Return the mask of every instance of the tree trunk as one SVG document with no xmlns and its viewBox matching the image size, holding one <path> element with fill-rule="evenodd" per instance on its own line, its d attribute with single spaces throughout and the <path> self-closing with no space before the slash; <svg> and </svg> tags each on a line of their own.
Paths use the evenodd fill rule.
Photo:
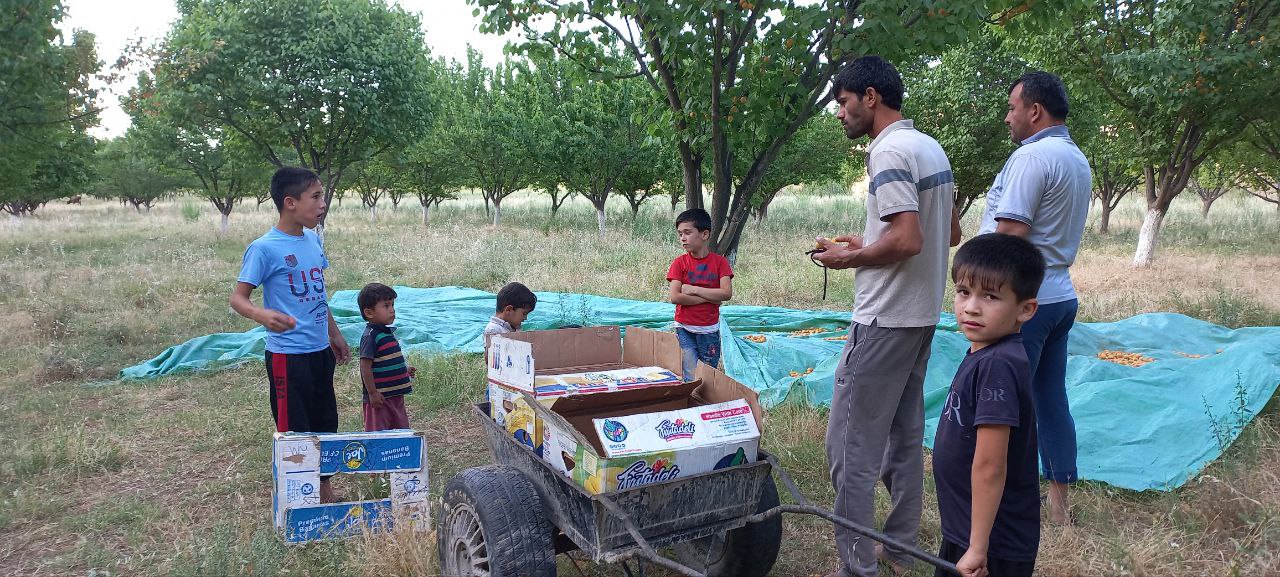
<svg viewBox="0 0 1280 577">
<path fill-rule="evenodd" d="M 701 155 L 694 154 L 687 142 L 681 141 L 679 147 L 682 165 L 683 181 L 685 191 L 686 209 L 703 208 L 701 164 Z"/>
<path fill-rule="evenodd" d="M 493 205 L 492 216 L 493 218 L 492 223 L 494 227 L 498 227 L 500 225 L 501 217 L 501 199 L 495 197 L 492 200 Z"/>
<path fill-rule="evenodd" d="M 229 230 L 229 212 L 220 212 L 221 216 L 219 230 L 222 235 L 226 235 Z"/>
<path fill-rule="evenodd" d="M 377 208 L 376 204 L 371 206 L 370 207 L 370 222 L 377 223 Z"/>
<path fill-rule="evenodd" d="M 1109 222 L 1113 208 L 1105 200 L 1101 205 L 1102 212 L 1098 232 L 1101 234 L 1109 234 Z"/>
<path fill-rule="evenodd" d="M 422 224 L 425 228 L 429 223 L 429 218 L 431 205 L 430 202 L 422 203 Z"/>
<path fill-rule="evenodd" d="M 596 214 L 597 212 L 598 229 L 600 238 L 603 239 L 605 235 L 606 225 L 606 215 L 605 210 L 601 207 L 597 206 Z"/>
<path fill-rule="evenodd" d="M 1216 198 L 1202 198 L 1202 202 L 1201 215 L 1202 220 L 1207 220 L 1210 209 L 1212 205 L 1216 200 Z"/>
<path fill-rule="evenodd" d="M 1167 210 L 1154 205 L 1154 207 L 1148 207 L 1139 235 L 1133 263 L 1137 267 L 1146 267 L 1154 260 L 1157 238 Z"/>
</svg>

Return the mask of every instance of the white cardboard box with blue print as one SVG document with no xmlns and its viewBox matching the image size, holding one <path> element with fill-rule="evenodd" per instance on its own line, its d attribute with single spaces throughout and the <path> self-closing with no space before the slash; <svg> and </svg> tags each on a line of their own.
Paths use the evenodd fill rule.
<svg viewBox="0 0 1280 577">
<path fill-rule="evenodd" d="M 425 439 L 422 433 L 408 429 L 372 432 L 320 434 L 314 433 L 275 433 L 273 450 L 273 509 L 274 525 L 288 543 L 296 543 L 354 535 L 362 531 L 387 529 L 394 520 L 408 520 L 417 531 L 430 527 Z M 390 494 L 389 498 L 350 502 L 321 504 L 319 497 L 320 476 L 335 474 L 384 474 L 389 476 Z"/>
<path fill-rule="evenodd" d="M 757 460 L 762 418 L 756 394 L 720 371 L 701 364 L 697 382 L 558 399 L 548 406 L 538 403 L 535 408 L 544 431 L 543 459 L 591 494 L 601 494 L 696 475 Z"/>
<path fill-rule="evenodd" d="M 624 339 L 617 325 L 540 331 L 517 332 L 494 336 L 490 341 L 487 360 L 488 393 L 491 417 L 517 440 L 541 454 L 542 430 L 536 415 L 524 397 L 525 392 L 545 406 L 565 397 L 631 390 L 680 383 L 680 350 L 674 334 L 629 326 Z"/>
</svg>

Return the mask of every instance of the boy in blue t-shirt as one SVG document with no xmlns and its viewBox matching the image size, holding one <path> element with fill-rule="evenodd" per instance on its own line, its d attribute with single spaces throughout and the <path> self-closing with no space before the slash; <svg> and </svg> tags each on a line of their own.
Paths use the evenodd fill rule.
<svg viewBox="0 0 1280 577">
<path fill-rule="evenodd" d="M 1039 250 L 1022 237 L 993 233 L 975 237 L 956 251 L 952 271 L 955 288 L 954 310 L 959 328 L 971 342 L 971 349 L 959 367 L 943 407 L 934 442 L 933 469 L 941 519 L 943 542 L 938 556 L 956 564 L 962 577 L 1031 577 L 1039 545 L 1040 512 L 1036 422 L 1030 388 L 1030 367 L 1020 334 L 1021 326 L 1037 312 L 1036 296 L 1045 272 L 1045 261 Z M 939 568 L 934 577 L 947 575 Z"/>
<path fill-rule="evenodd" d="M 278 432 L 337 432 L 338 418 L 333 382 L 335 364 L 344 364 L 350 359 L 350 351 L 328 307 L 324 271 L 329 266 L 318 236 L 313 230 L 326 212 L 323 186 L 314 171 L 299 167 L 281 167 L 271 178 L 270 192 L 279 214 L 278 222 L 272 229 L 251 243 L 244 254 L 242 268 L 230 299 L 230 305 L 239 314 L 260 324 L 268 330 L 265 361 L 269 384 L 270 407 Z M 328 477 L 322 477 L 320 490 L 321 502 L 333 502 L 333 496 Z M 256 306 L 249 297 L 256 287 L 263 288 L 263 307 Z"/>
</svg>

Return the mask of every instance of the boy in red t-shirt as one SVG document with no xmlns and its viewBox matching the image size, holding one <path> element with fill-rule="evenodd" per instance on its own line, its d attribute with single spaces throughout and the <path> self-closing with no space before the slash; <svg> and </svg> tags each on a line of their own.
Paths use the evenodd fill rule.
<svg viewBox="0 0 1280 577">
<path fill-rule="evenodd" d="M 676 231 L 682 247 L 686 252 L 673 261 L 667 274 L 669 285 L 669 301 L 676 305 L 675 320 L 676 333 L 682 350 L 682 368 L 684 381 L 693 381 L 697 361 L 701 361 L 717 368 L 720 360 L 719 305 L 731 299 L 733 271 L 727 259 L 720 255 L 710 252 L 709 243 L 712 225 L 710 215 L 704 210 L 699 208 L 684 211 L 676 219 Z"/>
</svg>

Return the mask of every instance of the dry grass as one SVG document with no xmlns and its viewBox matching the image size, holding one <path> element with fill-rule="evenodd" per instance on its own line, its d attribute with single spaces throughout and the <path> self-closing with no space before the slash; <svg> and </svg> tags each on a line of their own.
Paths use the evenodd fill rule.
<svg viewBox="0 0 1280 577">
<path fill-rule="evenodd" d="M 213 332 L 246 330 L 251 324 L 228 311 L 226 300 L 245 244 L 269 226 L 274 213 L 240 208 L 226 237 L 216 234 L 216 214 L 206 205 L 198 222 L 188 223 L 177 200 L 141 215 L 111 203 L 91 201 L 82 206 L 49 206 L 35 219 L 0 221 L 0 446 L 0 575 L 253 575 L 300 574 L 416 575 L 434 572 L 434 538 L 407 532 L 297 547 L 284 547 L 271 530 L 265 381 L 257 364 L 221 373 L 128 384 L 94 384 L 178 341 Z M 376 225 L 351 203 L 332 213 L 328 235 L 331 289 L 352 289 L 370 281 L 419 286 L 460 285 L 492 290 L 515 278 L 537 288 L 656 300 L 664 295 L 664 270 L 674 254 L 667 206 L 653 203 L 634 222 L 620 204 L 610 215 L 610 232 L 600 241 L 589 205 L 579 200 L 550 222 L 542 198 L 521 195 L 506 201 L 503 227 L 491 228 L 476 197 L 446 204 L 423 229 L 415 206 L 383 211 Z M 1077 493 L 1078 527 L 1046 528 L 1039 562 L 1042 575 L 1270 575 L 1280 563 L 1280 415 L 1273 403 L 1219 462 L 1186 488 L 1167 494 L 1137 494 L 1085 483 Z M 1083 320 L 1112 320 L 1151 310 L 1174 310 L 1229 325 L 1280 324 L 1280 216 L 1253 200 L 1221 200 L 1208 224 L 1199 222 L 1196 203 L 1184 199 L 1167 221 L 1157 265 L 1137 272 L 1127 266 L 1141 213 L 1136 204 L 1117 211 L 1111 236 L 1088 235 L 1074 274 L 1083 295 Z M 792 195 L 778 199 L 765 226 L 751 230 L 738 262 L 737 303 L 848 310 L 852 300 L 851 275 L 835 273 L 828 301 L 820 300 L 821 272 L 803 257 L 812 237 L 860 229 L 863 206 L 852 199 Z M 474 355 L 414 359 L 434 386 L 421 388 L 409 400 L 413 423 L 428 433 L 432 486 L 437 491 L 457 471 L 487 460 L 478 426 L 464 407 L 480 394 L 481 368 Z M 766 440 L 814 501 L 831 503 L 822 445 L 827 416 L 819 410 L 786 406 L 769 415 Z M 835 559 L 827 523 L 789 517 L 777 575 L 805 575 L 829 571 Z M 359 396 L 355 371 L 347 366 L 336 376 L 343 429 L 359 429 Z M 927 505 L 920 543 L 933 548 L 937 541 L 937 509 Z M 620 575 L 611 568 L 587 568 L 587 574 Z M 577 573 L 562 559 L 564 575 Z"/>
</svg>

